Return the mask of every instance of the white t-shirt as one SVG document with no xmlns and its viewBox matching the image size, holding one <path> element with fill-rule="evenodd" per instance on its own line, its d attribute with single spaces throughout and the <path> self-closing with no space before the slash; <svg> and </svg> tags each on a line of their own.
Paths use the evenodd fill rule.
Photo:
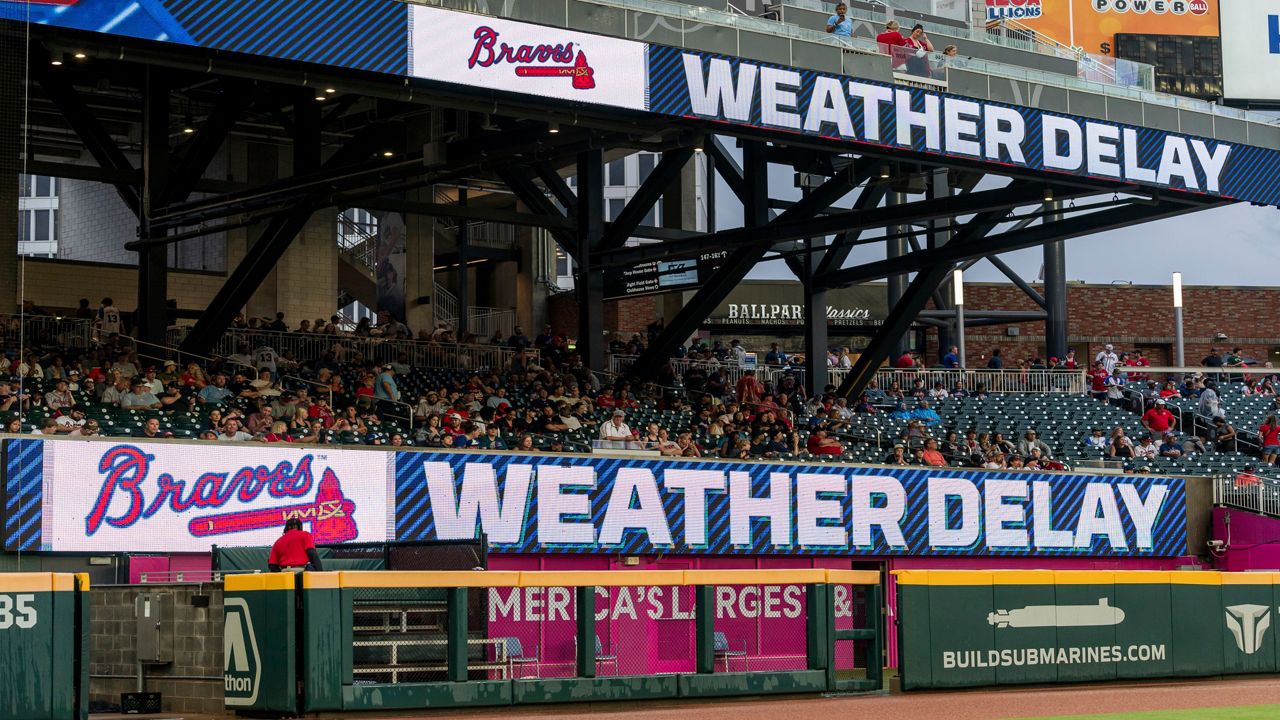
<svg viewBox="0 0 1280 720">
<path fill-rule="evenodd" d="M 114 305 L 103 307 L 99 310 L 99 324 L 102 332 L 107 334 L 114 333 L 120 333 L 122 324 L 120 312 Z"/>
<path fill-rule="evenodd" d="M 599 438 L 603 440 L 608 440 L 613 438 L 622 437 L 629 439 L 632 437 L 632 431 L 625 422 L 617 426 L 611 421 L 603 424 L 600 430 Z"/>
<path fill-rule="evenodd" d="M 275 350 L 267 345 L 254 350 L 254 359 L 258 370 L 265 369 L 275 373 L 277 369 L 276 363 L 279 357 Z"/>
</svg>

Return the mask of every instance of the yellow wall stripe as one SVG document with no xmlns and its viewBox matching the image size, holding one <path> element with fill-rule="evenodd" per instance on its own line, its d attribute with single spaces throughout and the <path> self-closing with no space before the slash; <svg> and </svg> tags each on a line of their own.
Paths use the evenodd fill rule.
<svg viewBox="0 0 1280 720">
<path fill-rule="evenodd" d="M 1269 572 L 1249 573 L 1225 573 L 1213 571 L 1131 571 L 1089 570 L 1077 571 L 1009 570 L 979 571 L 971 570 L 901 570 L 893 572 L 899 585 L 963 586 L 1002 585 L 1096 585 L 1131 584 L 1232 585 L 1280 585 L 1280 573 Z"/>
<path fill-rule="evenodd" d="M 854 570 L 826 569 L 827 582 L 831 584 L 852 585 L 878 585 L 880 581 L 880 572 L 871 570 Z"/>
<path fill-rule="evenodd" d="M 65 583 L 71 583 L 72 575 L 68 574 L 46 573 L 0 573 L 0 592 L 8 593 L 17 592 L 50 592 L 56 590 L 73 590 L 74 586 L 58 587 L 59 578 L 65 578 Z"/>
<path fill-rule="evenodd" d="M 257 573 L 253 574 L 235 574 L 225 576 L 225 590 L 231 592 L 268 591 L 291 590 L 295 589 L 297 580 L 295 573 Z"/>
<path fill-rule="evenodd" d="M 340 574 L 340 587 L 347 588 L 439 588 L 462 587 L 516 587 L 521 573 L 513 571 L 344 571 Z"/>
<path fill-rule="evenodd" d="M 336 589 L 340 587 L 340 572 L 304 572 L 302 575 L 303 589 Z"/>
</svg>

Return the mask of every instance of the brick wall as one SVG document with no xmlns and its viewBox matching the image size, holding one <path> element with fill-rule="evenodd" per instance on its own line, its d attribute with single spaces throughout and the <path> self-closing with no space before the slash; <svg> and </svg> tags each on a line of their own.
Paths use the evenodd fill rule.
<svg viewBox="0 0 1280 720">
<path fill-rule="evenodd" d="M 1108 342 L 1121 351 L 1142 348 L 1154 364 L 1172 364 L 1175 329 L 1170 286 L 1072 284 L 1068 286 L 1068 343 L 1080 357 L 1091 357 Z M 1247 355 L 1259 360 L 1280 359 L 1270 354 L 1280 347 L 1280 328 L 1274 320 L 1280 307 L 1280 288 L 1184 286 L 1184 317 L 1185 361 L 1197 365 L 1211 347 L 1241 347 Z M 969 328 L 965 339 L 970 364 L 988 359 L 993 348 L 1000 348 L 1005 358 L 1045 357 L 1044 325 L 1041 321 L 1004 326 Z M 1013 285 L 992 283 L 966 283 L 965 296 L 967 309 L 1014 310 L 1039 310 L 1036 305 Z M 930 330 L 927 343 L 928 357 L 936 361 L 936 333 Z M 1010 326 L 1018 329 L 1019 335 L 1011 338 L 1006 332 Z M 1219 332 L 1228 336 L 1227 340 L 1214 339 Z M 1043 293 L 1043 284 L 1035 288 Z"/>
<path fill-rule="evenodd" d="M 146 691 L 162 693 L 163 712 L 223 714 L 223 593 L 221 585 L 169 585 L 96 587 L 91 590 L 90 629 L 90 701 L 119 705 L 121 693 L 136 691 L 136 639 L 135 599 L 141 592 L 173 594 L 173 663 L 168 665 L 148 665 L 146 671 Z M 193 606 L 193 598 L 198 595 L 208 596 L 209 607 L 203 608 Z"/>
<path fill-rule="evenodd" d="M 658 308 L 658 296 L 641 297 L 607 301 L 604 305 L 604 327 L 607 332 L 628 334 L 642 332 L 661 314 Z M 576 293 L 564 293 L 551 297 L 548 302 L 548 317 L 554 332 L 576 336 L 579 326 L 578 299 Z M 539 327 L 535 332 L 541 332 Z"/>
<path fill-rule="evenodd" d="M 137 267 L 49 259 L 27 258 L 23 264 L 25 297 L 38 305 L 54 311 L 75 309 L 81 297 L 89 298 L 91 307 L 96 309 L 103 296 L 111 296 L 118 307 L 130 311 L 137 305 Z M 207 306 L 225 280 L 222 274 L 191 271 L 170 271 L 168 285 L 169 297 L 176 300 L 180 310 L 201 310 Z"/>
</svg>

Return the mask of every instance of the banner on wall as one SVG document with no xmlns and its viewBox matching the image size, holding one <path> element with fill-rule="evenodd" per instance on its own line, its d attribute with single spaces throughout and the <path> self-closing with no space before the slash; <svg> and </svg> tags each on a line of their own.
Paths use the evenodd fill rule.
<svg viewBox="0 0 1280 720">
<path fill-rule="evenodd" d="M 1086 52 L 1101 55 L 1113 55 L 1115 34 L 1175 35 L 1216 37 L 1219 33 L 1218 0 L 985 0 L 987 23 L 1009 21 L 1009 35 L 1018 36 L 1018 25 L 1033 29 L 1046 40 L 1068 47 L 1082 48 Z M 1250 4 L 1254 0 L 1239 0 Z"/>
<path fill-rule="evenodd" d="M 379 542 L 391 539 L 387 493 L 391 461 L 389 453 L 273 445 L 269 446 L 200 444 L 7 440 L 5 545 L 8 549 L 89 552 L 209 552 L 212 546 L 268 546 L 281 534 L 285 520 L 295 516 L 304 520 L 318 543 Z"/>
<path fill-rule="evenodd" d="M 406 319 L 406 306 L 405 299 L 407 272 L 406 225 L 402 214 L 393 212 L 384 212 L 378 218 L 376 253 L 376 289 L 377 311 L 387 311 L 394 319 L 403 323 Z"/>
<path fill-rule="evenodd" d="M 411 7 L 410 74 L 438 81 L 705 120 L 937 155 L 1239 199 L 1280 203 L 1280 188 L 1254 169 L 1259 162 L 1280 162 L 1280 152 L 1140 127 L 967 98 L 918 88 L 909 88 L 730 57 L 424 7 Z"/>
<path fill-rule="evenodd" d="M 1145 476 L 1092 476 L 784 464 L 419 452 L 242 445 L 21 439 L 5 441 L 5 548 L 12 550 L 203 552 L 212 546 L 269 545 L 289 517 L 301 517 L 319 542 L 473 540 L 485 535 L 494 551 L 514 553 L 660 553 L 667 554 L 1120 557 L 1178 556 L 1187 552 L 1183 480 Z"/>
<path fill-rule="evenodd" d="M 469 455 L 415 452 L 398 454 L 396 461 L 396 535 L 399 540 L 468 540 L 484 534 L 495 552 L 563 553 L 702 554 L 1108 556 L 1176 556 L 1187 552 L 1183 480 L 1134 476 L 1037 475 L 808 465 Z"/>
<path fill-rule="evenodd" d="M 30 8 L 32 21 L 356 69 L 407 75 L 485 92 L 496 91 L 794 133 L 876 147 L 901 148 L 934 155 L 1275 205 L 1280 203 L 1280 187 L 1264 169 L 1280 164 L 1280 151 L 962 97 L 924 89 L 903 87 L 559 28 L 387 0 L 295 0 L 242 7 L 209 0 L 98 0 L 54 8 L 0 0 L 0 18 L 25 19 Z M 1095 20 L 1101 36 L 1111 38 L 1116 33 L 1215 34 L 1218 20 L 1217 3 L 1206 0 L 1069 0 L 991 0 L 993 9 L 1021 8 L 1027 23 L 1065 18 L 1076 31 Z M 135 29 L 128 21 L 145 17 L 164 22 Z M 288 23 L 277 20 L 282 8 L 290 14 Z M 1035 6 L 1041 15 L 1025 15 Z"/>
</svg>

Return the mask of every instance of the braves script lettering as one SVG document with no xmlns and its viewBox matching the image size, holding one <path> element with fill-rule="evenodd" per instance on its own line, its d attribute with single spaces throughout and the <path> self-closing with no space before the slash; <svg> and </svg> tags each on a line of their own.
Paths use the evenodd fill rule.
<svg viewBox="0 0 1280 720">
<path fill-rule="evenodd" d="M 155 494 L 148 503 L 146 484 L 151 472 L 151 463 L 155 457 L 134 446 L 124 445 L 112 448 L 103 455 L 97 470 L 105 476 L 93 510 L 86 519 L 86 535 L 93 536 L 104 522 L 111 527 L 129 528 L 140 519 L 148 519 L 167 505 L 175 513 L 182 513 L 192 508 L 221 508 L 234 498 L 243 503 L 250 503 L 265 491 L 271 498 L 295 498 L 307 495 L 313 486 L 312 455 L 305 455 L 296 465 L 285 460 L 271 468 L 264 466 L 246 466 L 230 473 L 207 472 L 200 475 L 187 492 L 187 481 L 174 478 L 170 473 L 160 473 L 155 479 Z M 116 501 L 117 495 L 123 495 L 127 507 L 120 515 L 108 515 L 114 503 L 118 509 L 122 503 Z"/>
<path fill-rule="evenodd" d="M 519 64 L 554 61 L 560 63 L 570 63 L 574 61 L 574 46 L 572 42 L 555 45 L 548 44 L 511 46 L 504 42 L 499 43 L 500 33 L 486 25 L 476 28 L 474 35 L 476 42 L 468 62 L 468 68 L 489 67 L 502 63 Z"/>
</svg>

